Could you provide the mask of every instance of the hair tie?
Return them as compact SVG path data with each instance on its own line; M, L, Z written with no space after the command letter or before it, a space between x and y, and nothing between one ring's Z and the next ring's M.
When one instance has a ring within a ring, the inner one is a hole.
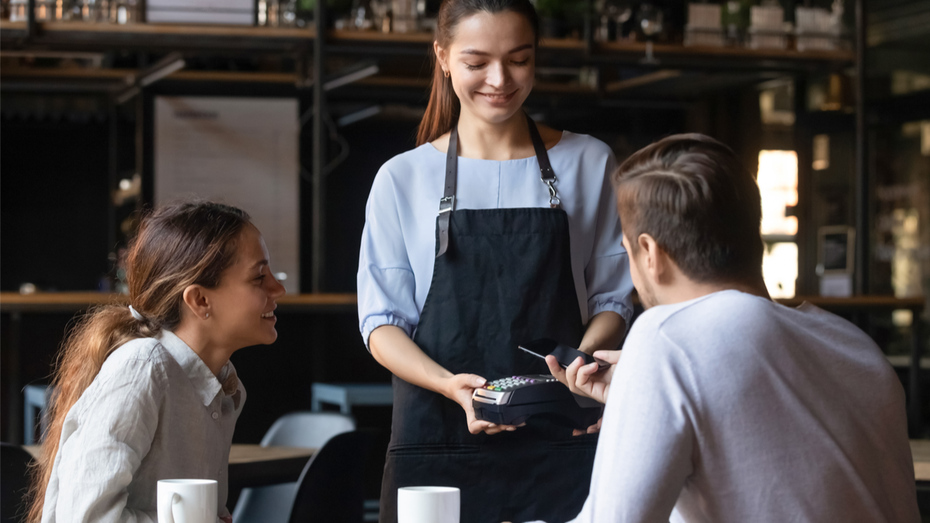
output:
M142 315L130 305L129 309L133 318L138 321L145 321L145 319L143 315Z

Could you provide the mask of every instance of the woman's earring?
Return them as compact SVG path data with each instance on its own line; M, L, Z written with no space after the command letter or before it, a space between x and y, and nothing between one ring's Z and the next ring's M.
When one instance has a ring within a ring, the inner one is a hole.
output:
M443 70L443 73L446 78L449 78L451 76L449 71L447 70Z
M205 319L209 318L210 314L208 313L205 314Z

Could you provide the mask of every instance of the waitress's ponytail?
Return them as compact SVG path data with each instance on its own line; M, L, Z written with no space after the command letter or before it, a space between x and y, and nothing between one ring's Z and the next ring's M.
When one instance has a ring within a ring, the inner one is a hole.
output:
M439 62L438 57L434 61L434 68L429 102L417 133L417 146L433 141L449 131L458 119L460 108L460 103L453 89L451 78L446 77Z
M537 13L529 0L443 0L437 18L435 41L444 49L449 49L454 36L454 30L460 21L479 12L494 14L505 11L511 11L523 15L530 24L537 43L539 22ZM433 141L452 129L458 120L460 112L460 103L453 89L451 78L446 77L436 55L433 66L434 66L429 102L417 133L417 146Z

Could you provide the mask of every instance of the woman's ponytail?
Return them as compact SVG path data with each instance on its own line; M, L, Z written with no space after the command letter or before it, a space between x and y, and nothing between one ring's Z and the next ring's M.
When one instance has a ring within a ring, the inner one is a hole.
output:
M424 116L417 133L417 146L434 141L451 129L458 119L460 108L460 103L453 89L451 78L445 76L437 56L434 62L434 68L429 101Z
M45 493L59 445L65 416L96 377L108 356L120 346L133 339L152 336L153 332L146 322L141 322L133 318L128 307L119 305L105 305L89 311L70 331L59 354L56 372L50 387L53 395L44 414L49 423L43 437L42 450L33 469L34 476L30 490L32 504L26 520L31 523L38 523L41 519Z

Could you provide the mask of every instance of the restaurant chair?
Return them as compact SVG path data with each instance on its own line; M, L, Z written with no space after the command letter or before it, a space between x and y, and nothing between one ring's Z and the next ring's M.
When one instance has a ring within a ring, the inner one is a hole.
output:
M333 436L355 430L355 421L351 416L330 412L301 412L289 413L278 418L261 440L261 447L276 446L311 448L321 449ZM235 523L286 523L296 496L297 482L243 489L234 510L233 516Z
M334 437L312 457L303 470L299 479L294 502L288 523L362 523L364 519L365 478L369 462L373 456L378 438L378 431L366 429L340 434Z
M28 491L29 483L29 467L32 462L32 457L22 446L0 442L0 523L18 523L23 520L23 516L27 508L22 504Z

